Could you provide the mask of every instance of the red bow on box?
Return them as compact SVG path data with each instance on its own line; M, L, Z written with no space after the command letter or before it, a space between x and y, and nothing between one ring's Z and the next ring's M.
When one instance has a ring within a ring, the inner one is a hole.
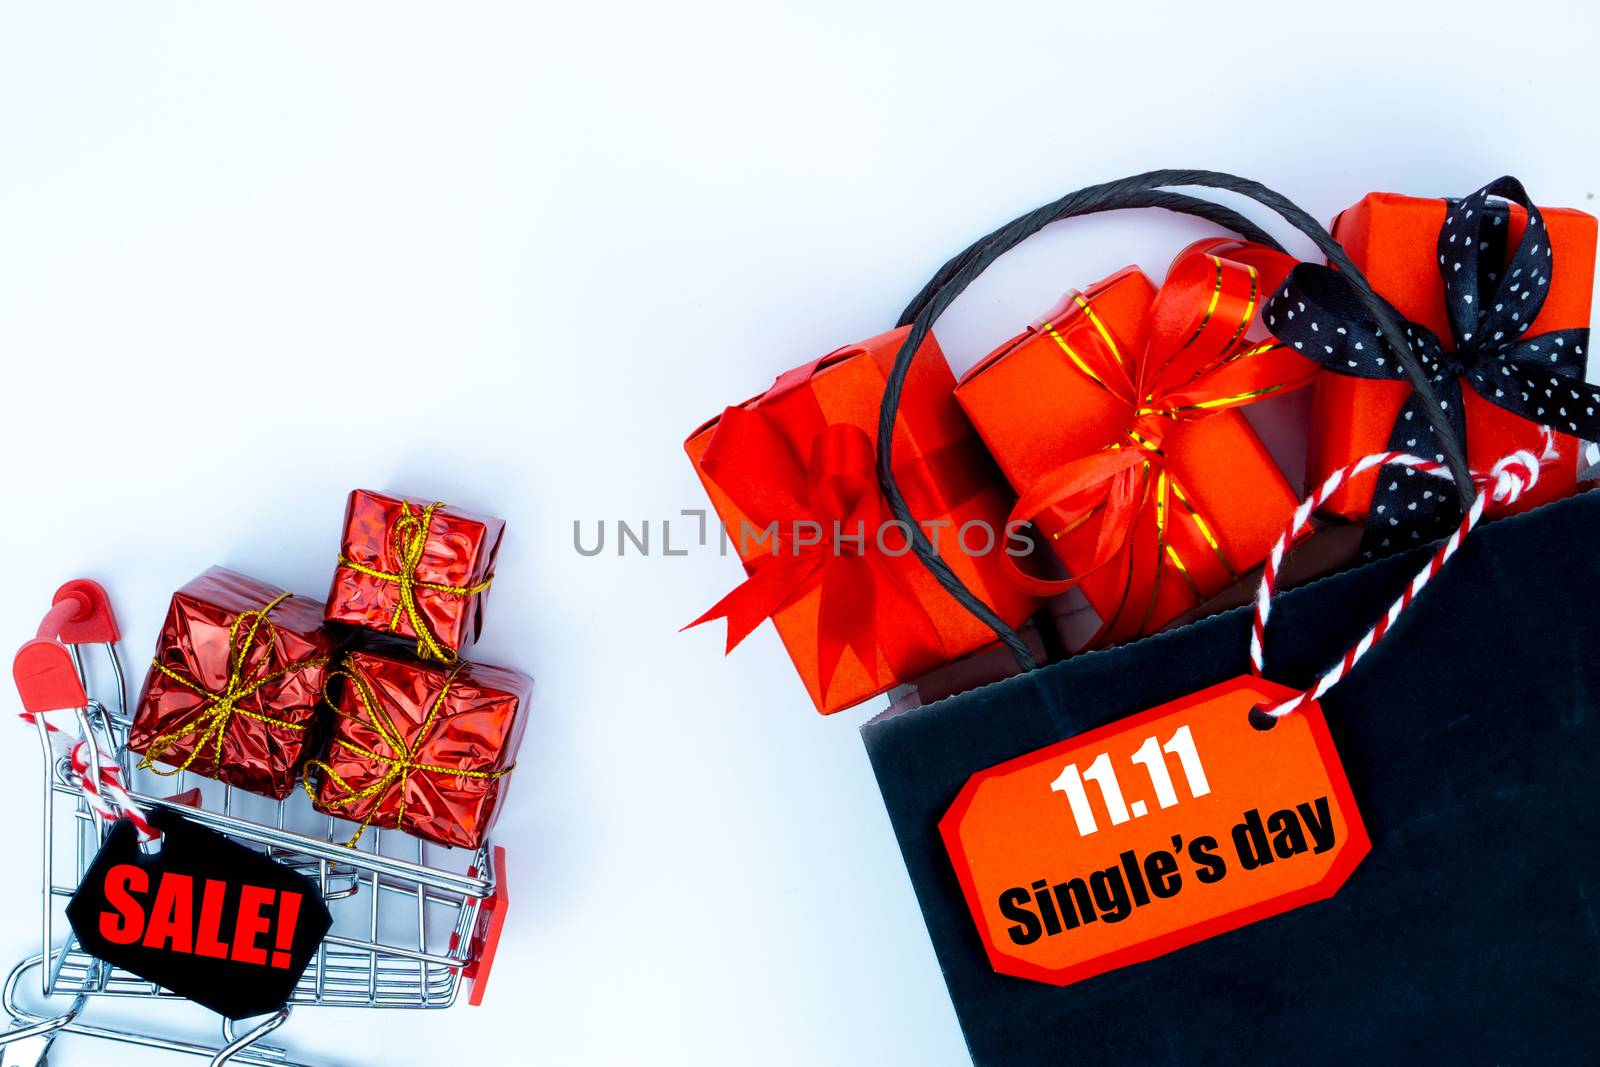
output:
M1201 601L1200 588L1220 588L1237 575L1205 518L1168 468L1162 440L1177 426L1310 383L1317 366L1276 341L1252 343L1244 338L1264 295L1278 286L1294 260L1264 247L1226 239L1212 239L1192 245L1176 259L1164 284L1140 313L1102 319L1091 294L1071 293L1042 327L1059 343L1077 369L1128 409L1122 438L1055 468L1023 491L1011 515L1014 523L1048 516L1056 538L1084 527L1094 531L1093 553L1068 579L1048 580L1023 573L1007 555L1015 581L1028 591L1047 597L1061 592L1116 560L1122 567L1120 604L1091 644L1129 624L1121 610L1129 604L1154 604L1163 569L1172 566ZM1090 344L1069 345L1055 326L1072 315L1083 315L1093 327ZM1173 539L1175 518L1209 548L1185 559Z
M875 447L865 431L850 423L823 426L813 440L808 460L803 466L784 436L758 411L730 407L723 415L701 467L757 527L768 553L746 564L751 575L689 627L720 618L728 619L727 648L729 652L766 619L820 587L818 626L819 679L825 694L845 647L852 649L876 682L879 648L897 673L942 646L931 618L898 573L908 550L903 531L888 525L890 514L877 482ZM894 614L899 625L879 627L880 610Z

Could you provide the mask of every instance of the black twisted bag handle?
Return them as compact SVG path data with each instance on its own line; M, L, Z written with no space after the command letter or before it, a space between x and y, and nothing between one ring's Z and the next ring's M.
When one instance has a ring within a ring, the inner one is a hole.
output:
M1436 432L1464 509L1470 506L1473 491L1462 444L1447 419L1420 363L1406 342L1403 325L1325 228L1286 197L1252 180L1210 170L1161 169L1081 189L1017 218L987 235L947 262L908 306L899 324L912 327L896 356L880 408L877 447L878 480L893 516L910 531L911 550L953 598L994 631L1025 672L1038 666L1022 638L966 586L934 550L896 484L893 472L893 432L905 379L914 356L939 316L995 260L1051 223L1076 216L1133 207L1159 207L1204 217L1249 239L1281 251L1281 246L1240 214L1208 201L1171 191L1172 187L1212 188L1241 194L1271 209L1312 240L1332 264L1347 276L1422 403L1426 416Z

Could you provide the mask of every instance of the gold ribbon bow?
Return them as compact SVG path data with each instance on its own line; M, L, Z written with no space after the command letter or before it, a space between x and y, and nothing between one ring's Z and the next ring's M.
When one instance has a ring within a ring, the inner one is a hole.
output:
M1263 291L1275 289L1293 262L1281 252L1228 239L1206 239L1180 252L1161 288L1121 288L1139 271L1129 267L1082 294L1073 293L1039 325L1078 371L1102 389L1111 408L1131 415L1119 438L1049 470L1021 492L1006 526L1046 517L1051 536L1057 539L1093 521L1091 551L1073 562L1070 579L1044 579L1023 573L1009 554L999 557L1019 586L1034 595L1055 596L1105 567L1121 591L1086 648L1145 634L1155 620L1164 575L1170 566L1197 604L1238 579L1238 572L1206 519L1168 466L1162 438L1176 427L1310 383L1316 365L1274 339L1259 344L1245 339ZM1177 541L1197 548L1186 560ZM1143 602L1142 615L1124 609Z
M363 800L377 798L346 847L354 848L380 810L383 796L396 787L401 791L394 824L396 829L403 829L406 808L405 789L412 774L418 772L485 780L495 780L510 774L514 766L497 771L483 771L444 766L417 761L416 755L427 742L462 664L453 669L430 708L413 745L408 745L372 689L368 680L359 673L340 669L330 672L324 684L325 701L328 685L337 677L344 677L353 685L359 702L367 714L367 723L394 754L385 755L341 737L334 740L335 744L388 768L378 780L357 791L324 760L311 760L306 769L314 767L322 772L346 794L325 804L329 808L341 808ZM308 776L301 780L307 794L316 802L316 795ZM329 700L336 713L361 722Z
M388 625L390 632L395 632L403 615L408 619L417 639L416 652L419 658L450 662L456 660L456 653L442 645L429 626L417 603L416 590L421 589L452 596L468 597L484 592L492 583L492 576L472 586L458 586L417 580L416 574L425 550L428 532L435 511L445 506L441 501L426 506L419 515L413 514L408 501L401 500L401 519L396 521L392 534L400 564L396 571L385 571L353 561L341 554L337 564L366 576L398 585L398 602Z
M289 722L261 712L239 707L239 703L269 684L297 672L326 665L328 658L325 654L294 662L277 670L265 671L269 658L265 656L254 672L246 675L245 666L260 634L265 630L265 639L270 645L277 632L267 615L292 595L284 592L258 611L246 611L236 617L230 628L228 645L230 654L228 681L221 691L211 691L192 678L184 677L156 659L152 661L154 668L164 676L204 698L195 718L179 729L157 736L152 742L138 766L164 776L174 776L188 769L211 739L215 739L214 760L219 767L223 761L223 742L234 715L240 715L275 727L304 732L306 724ZM200 733L186 759L172 770L162 770L153 766L172 746L196 732Z

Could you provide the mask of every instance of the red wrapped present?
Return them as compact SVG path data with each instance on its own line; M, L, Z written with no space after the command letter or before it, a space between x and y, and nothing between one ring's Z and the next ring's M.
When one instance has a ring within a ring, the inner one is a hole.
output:
M1420 359L1454 432L1465 439L1469 465L1478 470L1517 449L1542 452L1542 424L1555 428L1558 459L1545 468L1534 487L1513 504L1489 503L1489 515L1526 510L1575 492L1578 446L1570 434L1591 438L1600 432L1600 388L1584 383L1596 240L1596 219L1578 210L1535 207L1516 179L1502 178L1460 201L1373 193L1337 217L1332 233L1379 293L1407 323L1407 341ZM1317 381L1307 459L1310 484L1368 454L1390 450L1443 458L1425 411L1345 279L1331 268L1303 264L1295 269L1265 309L1272 332L1327 368ZM1459 516L1451 493L1384 469L1357 476L1325 502L1324 512L1368 524L1368 549L1398 549L1443 534Z
M957 387L956 397L1020 496L1011 519L1031 520L1065 567L1067 579L1040 578L1037 563L1011 559L1013 580L1035 594L1050 595L1077 585L1102 621L1090 644L1122 640L1155 630L1230 584L1266 557L1298 501L1269 453L1237 408L1309 383L1316 366L1276 342L1245 339L1261 300L1293 262L1267 248L1217 238L1195 244L1178 256L1160 290L1137 268L1128 267L1080 293L1070 293L1046 317L981 361Z
M322 628L323 605L221 567L212 567L174 594L157 642L156 651L135 710L127 748L145 755L140 766L168 776L186 770L280 799L291 793L316 717L333 642Z
M994 633L950 597L913 554L881 495L876 474L878 414L887 376L908 330L903 328L829 354L780 377L770 390L696 429L685 447L750 577L696 623L727 617L729 651L765 619L771 617L818 711L840 711L994 640ZM1031 614L1035 601L1006 581L1002 568L1010 493L952 398L953 377L935 340L930 335L912 359L894 432L895 477L910 508L945 563L1007 623L1015 625Z
M447 662L479 636L484 600L490 586L504 521L477 515L440 503L426 503L359 489L349 495L340 554L328 598L327 619L415 639L419 657Z
M308 765L319 780L315 788L308 773L305 787L318 810L359 823L352 846L370 825L397 829L445 845L476 849L482 844L504 802L507 784L525 728L533 679L515 670L479 664L438 665L418 662L403 655L364 650L348 653L333 675L343 682L333 706L336 715L326 757Z

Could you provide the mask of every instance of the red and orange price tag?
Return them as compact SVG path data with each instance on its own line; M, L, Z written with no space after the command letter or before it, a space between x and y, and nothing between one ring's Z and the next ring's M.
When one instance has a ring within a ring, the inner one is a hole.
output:
M1259 678L1244 676L974 774L940 823L941 833L994 969L999 972L1062 986L1165 953L1332 895L1369 851L1369 842L1319 706L1309 701L1265 732L1250 725L1249 710L1293 695L1291 690Z

